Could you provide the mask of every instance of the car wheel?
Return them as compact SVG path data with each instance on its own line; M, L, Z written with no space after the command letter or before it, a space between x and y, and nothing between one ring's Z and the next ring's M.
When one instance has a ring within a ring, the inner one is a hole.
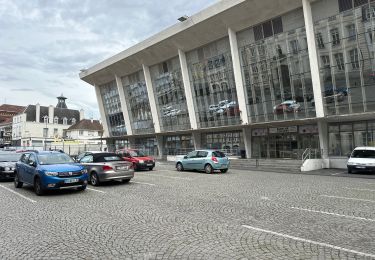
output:
M124 179L123 178L122 183L129 183L131 179Z
M348 169L348 172L349 174L353 172L352 171L349 167Z
M99 179L97 173L93 172L95 173L91 173L90 178L90 184L94 186L98 186L100 182L99 183Z
M220 169L221 173L225 173L229 170L227 169L221 169L221 171Z
M16 188L22 188L23 186L23 181L22 183L19 179L19 176L17 172L15 175L14 182L15 189Z
M135 163L133 163L133 167L134 171L138 170L137 164Z
M150 167L149 170L152 171L154 167Z
M83 185L85 186L82 186L76 189L79 191L84 191L87 187L87 185Z
M36 195L40 196L44 194L44 190L43 190L41 181L39 177L37 177L36 179L35 177L34 184L34 190L36 194Z
M184 169L182 164L181 163L177 163L176 167L177 171L183 171Z
M211 165L209 164L207 164L204 169L207 174L209 174L213 173L213 169Z

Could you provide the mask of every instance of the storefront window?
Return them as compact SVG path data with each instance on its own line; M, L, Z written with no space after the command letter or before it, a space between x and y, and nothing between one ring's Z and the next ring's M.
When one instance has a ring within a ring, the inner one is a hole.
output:
M187 53L187 60L191 85L193 89L193 98L197 116L198 127L208 127L240 124L240 115L235 84L232 64L232 60L228 38L225 38L198 49Z
M133 134L154 133L154 128L153 124L151 111L149 103L148 94L143 72L141 71L121 78L123 86L131 123Z
M136 138L135 141L135 149L138 149L145 153L147 155L153 156L157 156L158 155L158 151L156 138L152 137L150 138Z
M126 131L124 119L122 110L118 91L117 86L115 81L100 86L100 91L106 117L110 136L119 136L126 135Z
M191 151L194 150L194 144L191 135L179 135L177 136L167 136L163 137L164 144L165 150L165 154L170 155L177 155L186 154Z
M247 91L247 105L251 122L259 122L302 118L315 116L315 111L312 86L306 37L303 18L298 20L294 18L293 22L283 28L283 24L280 24L281 28L276 36L265 39L254 37L257 26L238 33L239 47L244 85ZM292 12L294 17L303 17L302 10L300 9ZM286 15L283 21L287 22L291 15Z
M244 144L243 140L242 133L241 131L236 131L232 132L226 132L210 133L206 133L202 134L202 138L203 146L204 147L208 149L218 149L223 151L224 152L229 155L233 155L238 156L240 155L240 150L244 150Z
M182 77L179 60L179 58L177 57L154 66L150 67L151 78L152 78L158 112L162 131L166 131L190 129L190 124Z

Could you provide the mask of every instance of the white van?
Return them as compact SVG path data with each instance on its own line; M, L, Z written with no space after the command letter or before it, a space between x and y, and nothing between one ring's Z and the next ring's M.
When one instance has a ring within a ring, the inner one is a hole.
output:
M349 159L347 163L348 173L352 173L362 171L368 171L366 172L374 171L375 173L375 147L358 147L353 150L353 151L349 157Z

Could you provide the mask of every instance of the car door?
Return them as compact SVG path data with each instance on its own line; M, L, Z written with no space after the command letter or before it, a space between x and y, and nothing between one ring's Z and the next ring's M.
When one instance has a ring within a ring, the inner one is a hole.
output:
M25 177L24 181L30 184L33 184L34 176L36 173L36 157L34 154L30 154L29 159L28 157L27 163L24 164L25 168L25 172L24 177Z
M30 155L31 154L26 153L22 155L19 162L17 162L16 166L18 175L21 181L25 182L25 176L26 166L28 159Z
M206 162L206 158L208 154L208 152L206 151L198 151L196 159L194 161L194 168L198 170L203 170L204 168L204 166Z
M194 169L194 159L195 159L197 155L197 151L193 151L187 154L187 158L183 160L183 167L186 169Z

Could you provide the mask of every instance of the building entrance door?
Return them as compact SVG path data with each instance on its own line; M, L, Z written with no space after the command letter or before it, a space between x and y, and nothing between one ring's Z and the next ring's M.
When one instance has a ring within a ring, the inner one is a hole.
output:
M270 158L290 158L297 159L298 155L297 150L298 150L298 146L297 135L292 133L281 133L283 134L279 134L271 135L269 140L270 154Z

